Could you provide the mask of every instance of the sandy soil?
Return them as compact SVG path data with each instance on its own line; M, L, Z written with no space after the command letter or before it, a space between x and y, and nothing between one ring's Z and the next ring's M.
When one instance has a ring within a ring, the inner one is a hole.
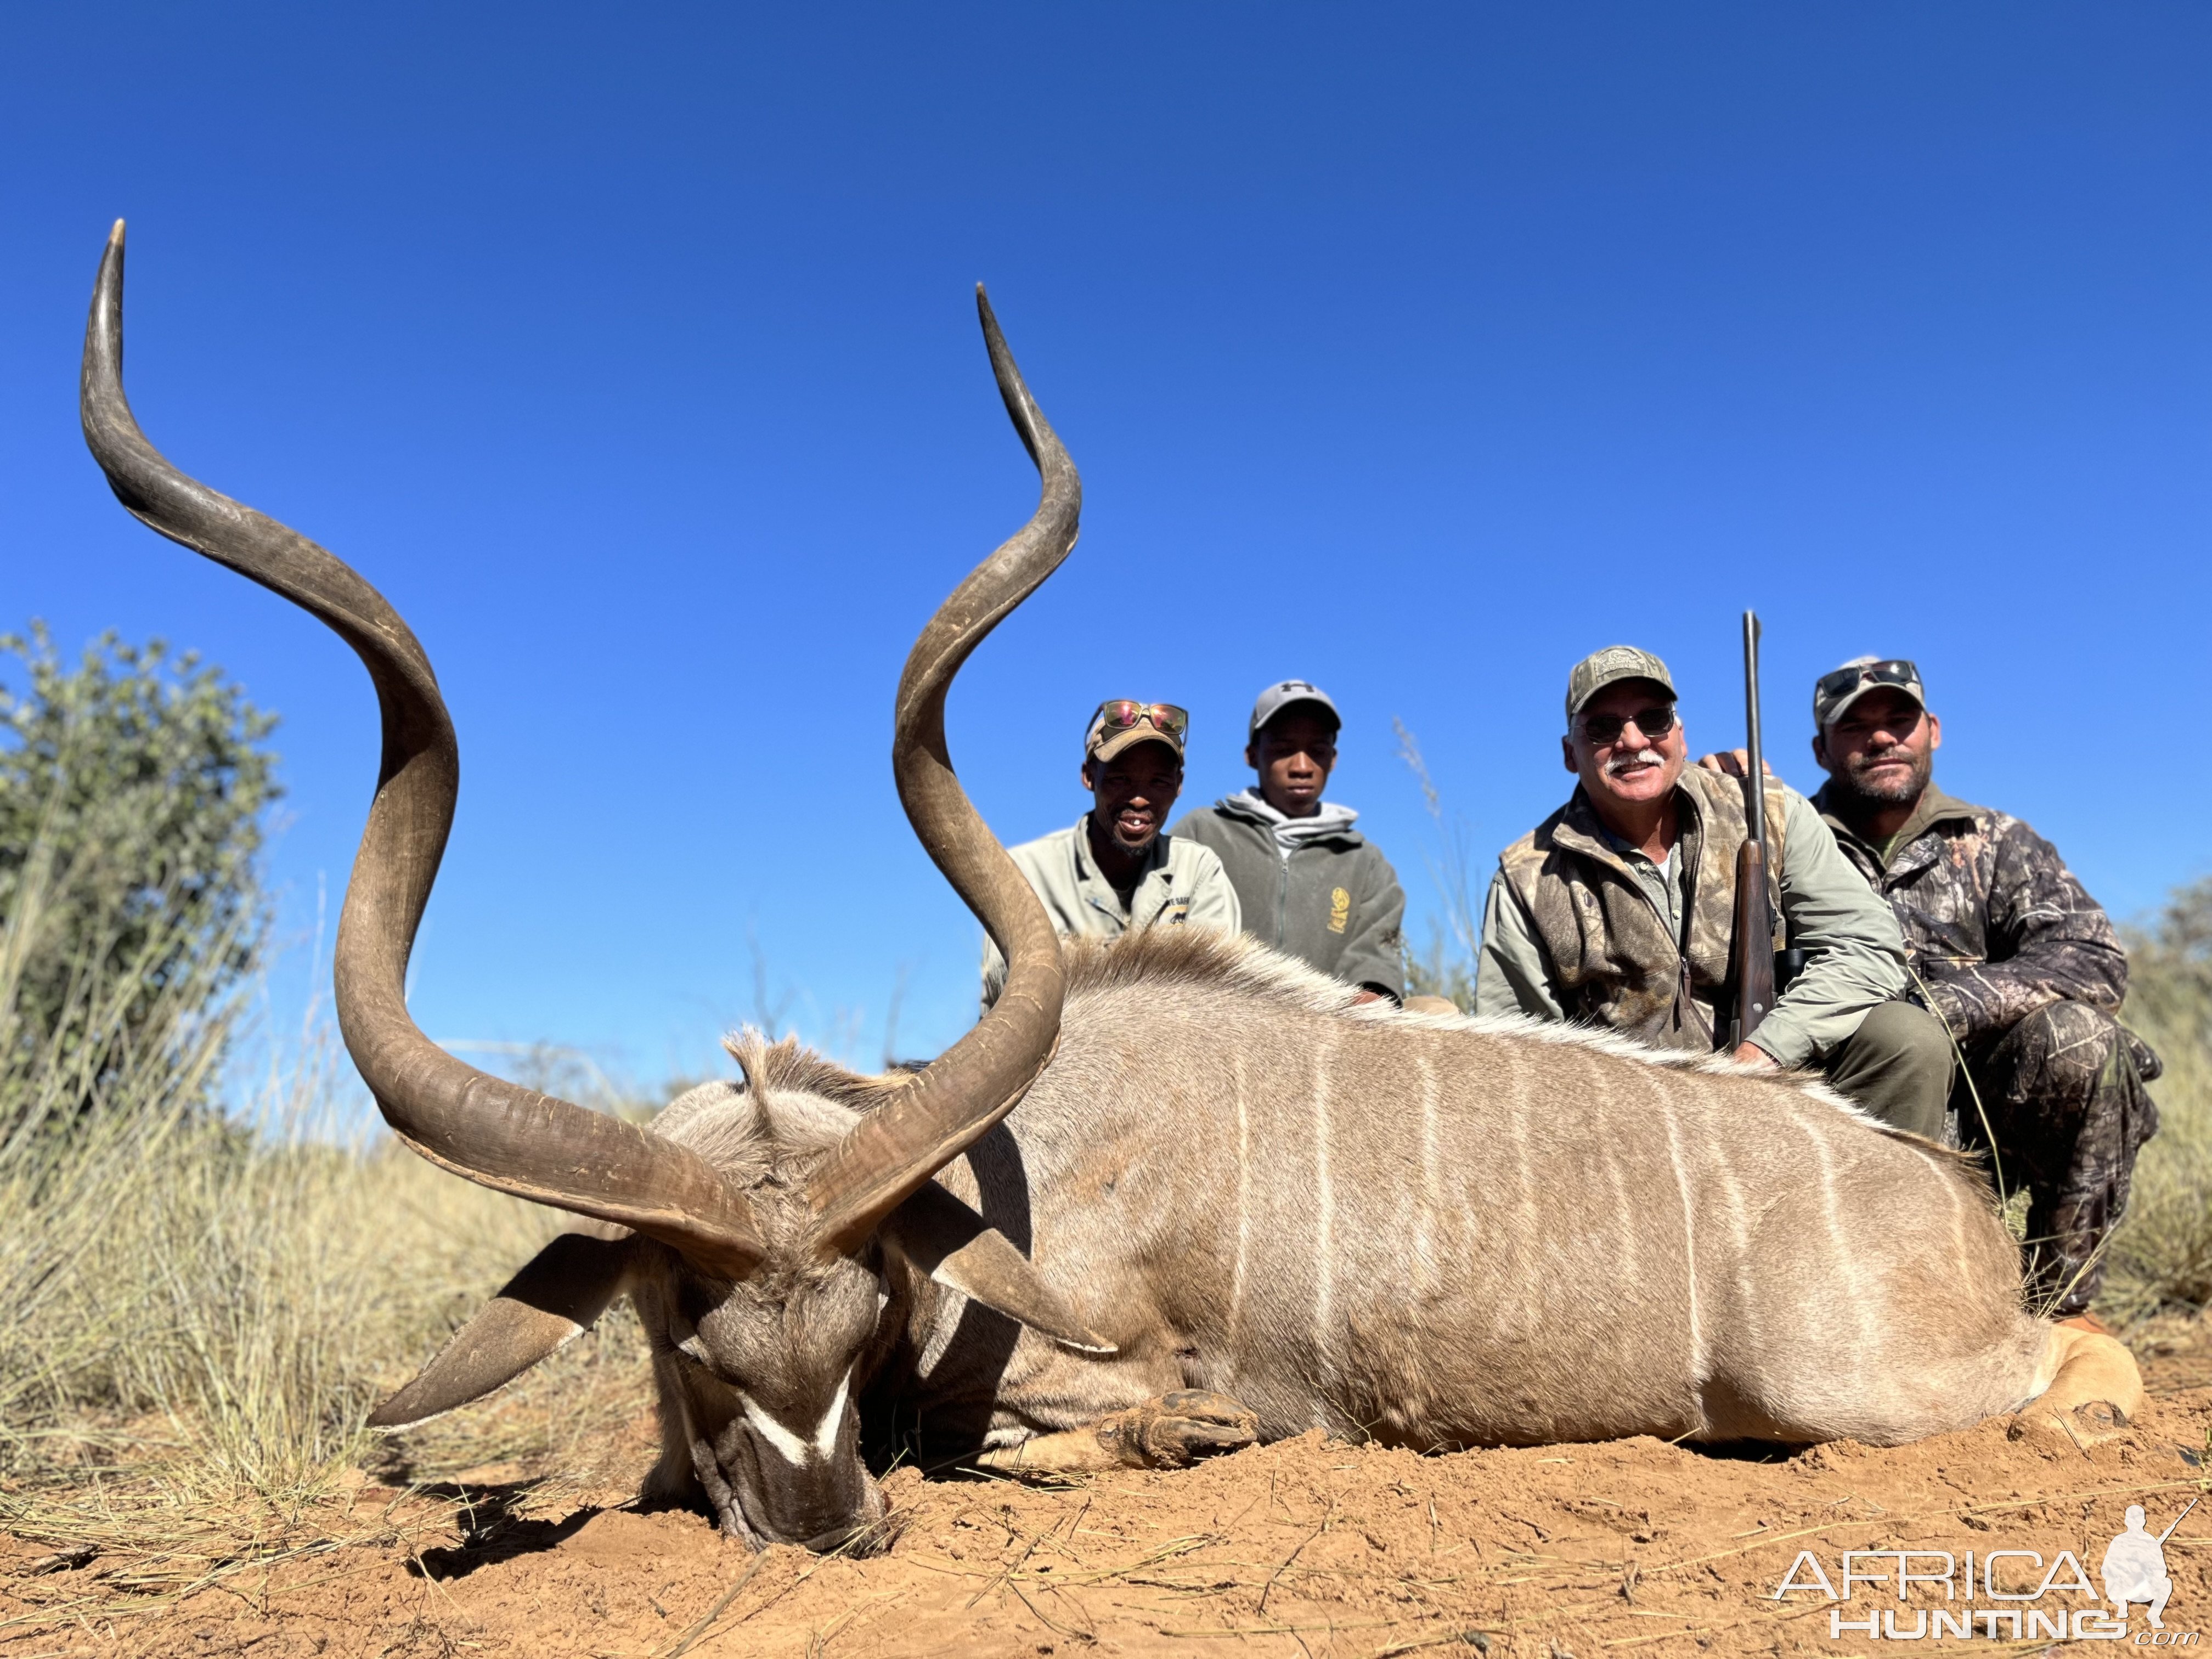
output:
M1123 1474L1046 1487L895 1473L886 1486L904 1528L888 1553L857 1561L779 1549L755 1558L690 1515L635 1513L620 1490L577 1494L482 1477L444 1492L362 1487L325 1515L294 1517L287 1547L204 1564L183 1583L126 1556L47 1539L0 1539L0 1657L122 1652L155 1656L760 1655L1384 1655L1428 1650L1562 1659L1627 1649L1654 1654L1864 1653L1863 1634L1831 1638L1827 1600L1772 1593L1802 1549L1838 1584L1844 1550L2038 1551L2046 1566L2069 1549L2094 1572L2129 1503L2143 1504L2154 1532L2212 1484L2212 1339L2199 1328L2145 1343L2154 1403L2124 1439L2091 1452L2009 1438L2003 1423L1895 1450L1840 1443L1772 1459L1717 1456L1650 1440L1428 1457L1302 1438L1172 1474ZM2168 1540L2169 1631L2212 1632L2212 1502ZM2042 1574L2024 1557L1998 1565L1997 1588L2033 1590ZM1947 1605L1939 1586L1914 1586L1903 1623ZM622 1456L649 1460L648 1425L625 1432ZM1899 1606L1861 1585L1845 1614ZM2035 1607L2084 1608L2088 1598L2053 1588Z

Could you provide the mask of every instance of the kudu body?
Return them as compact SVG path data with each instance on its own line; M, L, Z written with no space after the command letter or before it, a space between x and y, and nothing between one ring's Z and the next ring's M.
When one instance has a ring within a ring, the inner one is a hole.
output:
M892 759L903 803L926 848L1008 956L1006 991L979 1025L920 1073L862 1078L789 1045L733 1044L744 1078L691 1091L642 1130L475 1072L430 1044L409 1018L400 988L457 797L458 749L426 657L390 605L334 556L170 467L138 432L121 387L121 225L104 258L88 330L82 401L87 438L123 503L152 526L313 611L363 657L384 708L384 766L339 929L336 1003L349 1048L392 1127L416 1151L460 1176L592 1218L544 1251L371 1420L403 1426L489 1393L589 1326L617 1294L633 1297L653 1346L666 1450L649 1489L706 1503L735 1536L834 1547L883 1514L860 1450L865 1425L1004 1467L1160 1462L1317 1426L1424 1449L1625 1436L1901 1442L2024 1405L2086 1437L2141 1400L2131 1360L2111 1340L2045 1325L2021 1310L2017 1258L1978 1173L1957 1156L1884 1130L1820 1089L1561 1028L1351 1007L1350 992L1254 945L1177 933L1060 950L1037 902L959 790L943 744L944 696L973 647L1054 570L1074 543L1080 484L982 306L985 336L1007 410L1044 479L1038 514L950 598L913 650L900 689Z
M2056 1331L2021 1310L2018 1255L1977 1167L1961 1156L1885 1128L1821 1088L1552 1024L1405 1014L1351 1003L1352 991L1254 945L1177 931L1100 946L1072 940L1060 1049L1016 1110L938 1179L1024 1250L1113 1354L1085 1353L969 1307L961 1297L894 1267L872 1396L915 1421L931 1454L1000 1448L988 1462L1065 1467L1098 1460L1076 1430L1186 1389L1230 1395L1254 1413L1263 1440L1318 1428L1420 1449L1616 1437L1902 1442L1970 1425L2041 1395L2084 1333ZM693 1121L831 1122L877 1085L792 1052L748 1049L746 1085L687 1100ZM2136 1405L2126 1368L2098 1382Z

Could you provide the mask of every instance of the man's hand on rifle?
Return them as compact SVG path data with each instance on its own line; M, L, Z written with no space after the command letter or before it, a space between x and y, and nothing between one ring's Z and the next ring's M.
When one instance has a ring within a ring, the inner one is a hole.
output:
M1779 1069L1778 1063L1762 1048L1753 1042L1747 1041L1739 1044L1729 1057L1735 1061L1762 1070L1773 1071Z
M1741 747L1730 750L1710 753L1701 757L1697 763L1702 769L1731 777L1742 778L1748 768L1747 751ZM1771 765L1762 760L1762 771L1769 780L1775 776Z

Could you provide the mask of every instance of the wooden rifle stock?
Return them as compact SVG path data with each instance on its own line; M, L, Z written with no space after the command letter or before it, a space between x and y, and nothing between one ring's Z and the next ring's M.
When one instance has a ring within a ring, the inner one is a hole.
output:
M1735 1042L1748 1041L1776 1003L1775 959L1770 923L1765 853L1759 838L1747 836L1738 850L1735 869L1735 939L1736 956L1735 969L1737 993L1735 1024Z

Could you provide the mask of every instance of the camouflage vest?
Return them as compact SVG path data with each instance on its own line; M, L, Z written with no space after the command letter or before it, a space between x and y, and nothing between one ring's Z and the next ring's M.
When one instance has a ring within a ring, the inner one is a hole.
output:
M1687 919L1686 944L1680 944L1627 860L1612 849L1583 790L1501 856L1502 871L1529 913L1569 1019L1611 1029L1661 1047L1711 1049L1728 1026L1719 1004L1730 969L1735 857L1747 831L1741 781L1687 767L1677 786L1679 833L1673 857L1680 860L1682 906ZM1784 795L1779 782L1768 781L1769 898L1778 931L1782 913L1778 875L1784 855Z

